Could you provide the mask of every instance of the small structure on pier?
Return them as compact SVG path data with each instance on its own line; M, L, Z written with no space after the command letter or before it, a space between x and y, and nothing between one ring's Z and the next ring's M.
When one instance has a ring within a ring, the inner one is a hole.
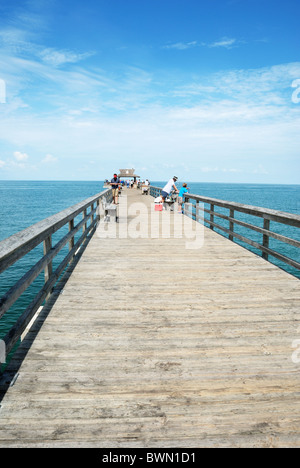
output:
M135 169L131 168L133 169L122 169L118 170L121 172L118 175L119 178L132 179L132 178L134 179L134 183L136 183L137 178L139 178L141 177L135 174Z

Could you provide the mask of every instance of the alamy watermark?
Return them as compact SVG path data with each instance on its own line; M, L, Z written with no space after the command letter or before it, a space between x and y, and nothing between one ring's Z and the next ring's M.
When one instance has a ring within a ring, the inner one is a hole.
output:
M295 364L300 364L300 339L295 339L292 343L292 348L296 350L292 353L292 362ZM298 333L300 333L300 328L298 328Z
M293 92L292 97L292 102L296 104L300 103L300 79L295 79L297 80L294 80L291 86L297 89Z
M165 239L172 238L185 240L185 248L189 250L196 250L202 248L204 241L204 224L195 213L195 206L193 206L194 214L199 222L195 222L191 217L180 214L175 211L173 212L168 209L161 212L155 211L153 202L150 206L142 202L131 203L128 207L127 197L122 195L120 204L118 205L119 209L118 215L119 223L114 222L114 218L112 216L109 222L101 221L98 226L96 233L98 237L103 238L137 239L158 238ZM185 213L192 212L192 205L185 202ZM176 210L176 205L173 209Z
M6 345L4 341L2 340L0 340L0 365L6 363Z
M6 102L6 82L2 79L0 79L0 104L5 104Z

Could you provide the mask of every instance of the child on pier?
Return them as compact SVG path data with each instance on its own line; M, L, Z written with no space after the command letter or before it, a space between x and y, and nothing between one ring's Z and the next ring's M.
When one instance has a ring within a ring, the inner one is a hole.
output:
M183 213L184 205L184 194L187 193L188 193L189 188L187 188L187 184L185 183L183 183L182 187L179 192L178 199L178 213Z

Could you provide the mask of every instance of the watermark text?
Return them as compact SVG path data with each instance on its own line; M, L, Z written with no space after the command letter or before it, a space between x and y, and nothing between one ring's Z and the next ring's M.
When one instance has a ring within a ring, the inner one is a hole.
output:
M0 104L5 104L6 102L6 82L2 79L0 79Z
M176 204L173 212L168 209L159 212L155 211L154 202L149 206L141 202L131 203L128 207L127 196L122 196L119 207L118 218L118 223L115 222L112 216L109 222L101 221L99 224L96 232L98 237L102 238L141 239L145 239L149 238L154 239L168 239L172 238L185 240L185 248L189 250L196 250L202 248L204 241L204 222L196 222L189 216L184 216L180 213L177 213ZM191 213L192 209L187 202L184 207L187 213Z
M300 364L300 339L297 339L292 342L292 348L296 349L295 350L292 354L292 362L295 364Z
M300 79L295 79L297 80L294 80L291 86L297 89L293 92L292 97L292 102L296 104L300 103Z

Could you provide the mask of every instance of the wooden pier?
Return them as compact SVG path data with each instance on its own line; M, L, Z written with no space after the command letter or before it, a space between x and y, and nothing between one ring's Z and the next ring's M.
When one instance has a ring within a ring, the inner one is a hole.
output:
M203 241L199 249L186 249L186 239L172 234L184 217L176 212L154 212L152 196L141 196L141 191L128 189L120 197L120 222L115 227L122 230L122 210L127 202L131 229L139 229L134 220L134 203L143 203L149 211L139 214L140 224L148 220L148 235L153 228L155 236L119 235L105 238L103 232L95 232L77 265L69 266L68 279L61 293L54 293L20 346L2 379L2 390L9 375L14 377L2 399L0 413L0 447L164 447L300 447L300 364L292 358L295 340L300 339L300 284L298 279L211 230L203 227ZM162 236L160 222L168 216L171 223L171 237Z

